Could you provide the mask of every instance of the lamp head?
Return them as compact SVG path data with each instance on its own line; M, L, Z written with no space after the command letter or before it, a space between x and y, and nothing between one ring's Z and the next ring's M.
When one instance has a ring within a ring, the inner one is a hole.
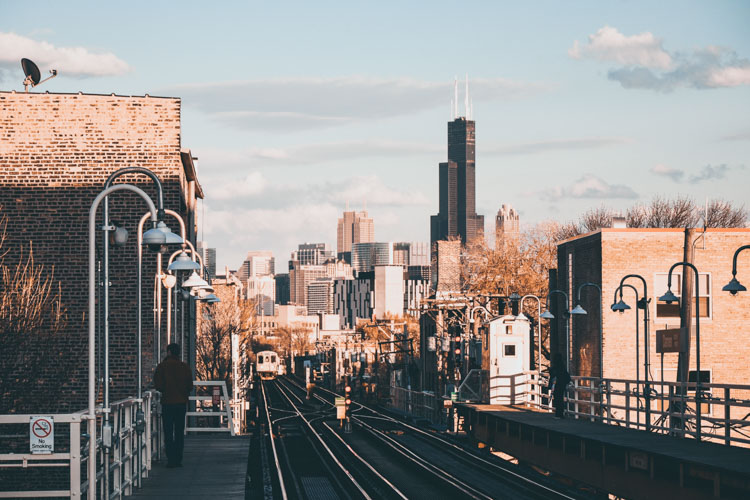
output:
M143 242L153 251L162 253L166 251L171 247L184 244L182 237L172 232L163 221L159 220L154 228L144 233L144 238ZM151 233L152 231L160 233L164 236L157 241L155 237L153 242L146 243L146 234Z
M584 310L580 304L579 304L574 308L568 312L572 315L587 315L587 311Z
M119 247L123 246L126 244L128 236L128 231L123 227L121 227L119 222L113 221L110 223L115 226L114 230L109 232L109 244Z
M746 287L741 284L736 278L736 276L733 276L732 280L726 285L721 290L730 292L730 294L735 295L739 292L746 291Z
M555 318L555 317L549 310L545 310L540 316L541 318L550 320Z
M621 299L619 302L612 304L611 309L618 312L623 313L627 310L631 309L631 307Z
M668 290L663 296L659 297L659 300L668 303L666 304L670 304L674 302L679 302L679 298L672 293L671 289L668 289Z
M516 292L514 292L510 294L509 299L513 301L517 301L521 299L521 295Z
M190 289L200 287L209 286L208 283L199 276L196 271L193 271L189 278L182 283L182 287Z
M174 259L174 261L168 266L168 270L173 271L196 271L200 269L200 265L192 260L187 254L184 250Z
M650 299L646 299L644 296L637 301L637 306L639 309L646 310L648 306Z

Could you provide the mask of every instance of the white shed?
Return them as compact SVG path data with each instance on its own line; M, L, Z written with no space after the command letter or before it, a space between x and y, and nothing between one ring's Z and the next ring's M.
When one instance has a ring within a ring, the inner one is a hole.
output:
M516 404L525 401L528 388L524 372L530 370L530 321L524 316L507 315L494 318L487 322L488 331L490 404Z

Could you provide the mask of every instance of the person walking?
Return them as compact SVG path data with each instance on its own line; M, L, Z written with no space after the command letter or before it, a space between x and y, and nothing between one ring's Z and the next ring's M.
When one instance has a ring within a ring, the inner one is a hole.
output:
M555 409L555 418L559 419L564 418L565 403L564 398L567 386L570 382L571 378L566 368L560 353L556 353L550 371L550 384L552 388L553 398L553 405Z
M192 374L188 365L180 360L180 345L173 343L167 346L168 355L157 367L154 376L154 387L161 392L162 417L168 463L167 467L171 468L182 466L184 439L185 418L189 396L193 386Z

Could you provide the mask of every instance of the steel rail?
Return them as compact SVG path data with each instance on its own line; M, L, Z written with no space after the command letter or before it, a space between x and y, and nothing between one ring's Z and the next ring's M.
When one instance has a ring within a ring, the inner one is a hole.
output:
M367 500L373 500L364 489L357 481L350 472L338 459L319 434L315 430L310 422L301 411L288 396L286 391L290 391L290 389L278 383L277 388L281 394L297 412L300 418L307 426L320 443L328 453L333 460L356 488Z
M380 412L359 402L353 401L353 404L357 405L377 415L382 419L398 424L416 432L431 439L439 441L465 456L508 474L515 478L542 489L561 498L575 500L575 498L560 492L543 484L526 477L503 466L492 462L467 451L462 447L445 439L411 425L407 423ZM321 387L320 389L331 394L338 396L334 391ZM362 418L358 416L357 420ZM317 394L316 397L321 398Z
M281 490L282 499L287 500L287 494L279 461L274 439L272 423L270 417L269 407L264 385L261 381L261 387L268 424L268 430L270 438L279 481Z

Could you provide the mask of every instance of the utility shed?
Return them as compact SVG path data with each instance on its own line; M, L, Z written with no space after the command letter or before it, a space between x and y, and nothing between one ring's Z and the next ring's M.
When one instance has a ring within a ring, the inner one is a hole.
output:
M485 324L487 340L484 344L487 348L487 355L482 357L489 365L484 367L489 373L490 404L514 404L523 400L526 387L524 372L530 370L530 322L525 316L503 315L490 320Z

